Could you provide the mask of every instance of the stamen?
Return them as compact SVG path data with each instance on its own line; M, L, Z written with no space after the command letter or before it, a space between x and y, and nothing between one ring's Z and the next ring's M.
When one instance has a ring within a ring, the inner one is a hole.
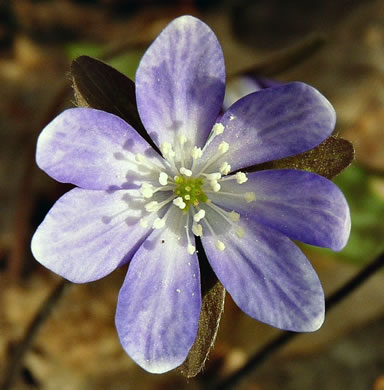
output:
M202 175L206 177L208 181L212 181L221 179L221 173L217 172L208 174L203 173Z
M220 215L231 225L233 225L233 222L237 223L240 219L240 214L234 211L228 212L222 209L222 208L211 202L207 204L207 205L213 209Z
M216 240L215 245L218 250L223 251L225 249L225 245L222 241L218 240L216 235L212 227L209 223L207 219L205 219L205 222L213 237Z
M215 123L215 124L212 129L212 133L213 132L215 136L218 135L219 135L223 133L225 128L222 123Z
M221 174L226 175L230 172L231 168L231 165L228 164L228 162L223 162L219 170Z
M194 215L194 217L193 218L196 223L200 221L200 220L204 218L206 213L205 210L201 209Z
M163 155L167 160L169 159L173 160L174 156L175 158L175 153L173 149L171 144L167 142L163 142L160 147L160 149Z
M187 143L188 140L186 136L184 135L180 135L178 138L178 140L181 146L182 146Z
M187 222L185 226L187 239L188 245L187 250L190 255L193 255L196 249L194 245L191 244L191 241L189 233L190 219L190 214L188 211L187 218Z
M148 227L148 221L146 219L142 218L141 218L139 222L140 226L144 228Z
M229 149L229 144L227 142L223 141L219 144L218 151L223 154L226 153Z
M244 195L245 200L246 198L247 203L249 203L256 200L256 196L254 192L246 192Z
M164 227L165 225L165 218L156 218L153 223L152 228L155 229L160 229Z
M224 251L226 247L224 243L222 241L218 240L217 240L215 244L216 248L220 251Z
M155 190L154 186L148 183L143 183L140 189L140 191L144 198L151 198L153 195L155 191Z
M236 179L238 184L242 184L248 181L248 179L245 173L243 172L237 172L235 176L236 176Z
M148 169L150 170L154 170L160 172L161 170L161 168L156 164L147 159L145 156L140 153L138 153L135 155L135 159L137 163L139 163L144 166Z
M192 231L195 236L201 236L199 237L203 236L203 230L202 225L195 223L194 224L193 222Z
M177 198L173 200L173 204L181 209L184 209L186 207L186 203L184 202L182 197L177 197Z
M211 182L210 180L210 185L214 192L216 192L220 191L221 187L221 185L216 181L218 180L212 180Z
M226 153L229 149L229 145L227 142L223 141L219 144L218 148L218 152L212 156L213 157L206 162L206 163L196 176L199 176L202 172L206 171L207 168L213 164L222 157L222 155ZM206 146L207 148L208 141L204 147L204 150Z
M188 169L184 168L186 167L181 167L179 171L180 171L180 173L188 177L192 176L192 171Z
M159 176L159 183L164 186L168 184L168 174L164 172L161 172Z
M244 237L245 233L243 229L240 227L236 230L236 234L240 239Z
M159 203L156 201L152 201L148 203L145 206L146 211L150 212L154 212L158 210L159 208Z
M196 160L202 157L203 151L202 153L202 149L195 146L194 146L191 152L191 155L194 160Z
M233 222L238 222L240 219L240 214L234 211L231 211L228 215L229 219Z

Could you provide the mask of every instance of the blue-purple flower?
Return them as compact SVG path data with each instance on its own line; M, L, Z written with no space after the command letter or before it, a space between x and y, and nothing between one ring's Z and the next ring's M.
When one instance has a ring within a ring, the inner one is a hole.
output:
M156 373L166 372L182 364L195 340L201 307L200 273L195 240L199 236L213 271L240 308L250 316L273 326L294 331L314 331L320 327L324 318L324 296L318 277L307 259L291 239L336 250L343 249L349 236L350 218L348 206L340 190L330 181L313 173L288 169L247 172L246 167L304 152L316 146L332 133L335 123L335 113L331 105L317 90L303 83L294 82L252 93L239 100L220 116L225 91L225 71L222 50L213 32L202 22L192 16L182 16L167 26L143 56L136 74L136 95L139 114L146 129L161 152L162 157L128 124L115 115L89 108L75 108L64 111L42 130L37 147L38 166L59 182L71 183L77 186L58 200L37 230L32 240L32 251L37 260L56 273L73 282L82 283L100 279L126 263L130 263L126 278L119 294L116 316L116 326L124 350L144 369Z

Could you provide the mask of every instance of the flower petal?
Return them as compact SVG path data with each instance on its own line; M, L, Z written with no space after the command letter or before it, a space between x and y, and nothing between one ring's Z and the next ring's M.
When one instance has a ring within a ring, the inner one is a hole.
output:
M205 152L208 157L215 153L220 142L225 141L230 145L229 150L224 158L232 166L232 171L260 163L294 155L308 150L319 144L331 134L334 128L336 119L335 112L329 101L315 89L303 83L295 82L271 88L266 88L246 96L235 103L225 112L220 121L225 127L223 135L214 139ZM224 160L220 158L218 165Z
M314 331L320 327L324 319L324 294L319 280L311 265L304 255L292 241L280 233L250 220L246 221L242 220L240 225L244 232L244 237L240 238L235 234L233 229L220 237L226 247L224 251L219 251L215 246L215 241L213 237L204 235L202 239L203 245L210 263L217 276L239 307L250 316L258 320L279 328L294 331Z
M88 282L102 278L124 263L128 262L149 233L151 228L142 228L138 222L141 217L143 203L139 198L139 192L135 190L123 190L110 193L103 191L94 191L75 188L61 197L55 204L35 233L32 240L32 251L35 258L43 265L54 272L71 281L79 283Z
M349 236L351 224L349 208L344 196L338 187L329 180L310 172L287 169L260 171L248 174L248 182L238 185L235 180L229 180L222 183L222 190L210 196L211 200L229 210L234 209L243 216L251 218L258 222L281 232L291 238L313 245L330 248L336 251L340 250L345 246ZM253 196L246 201L245 193L254 194L255 201L250 201Z
M148 49L142 58L136 74L136 94L139 113L144 125L154 141L159 145L165 141L173 143L176 134L183 134L192 141L193 145L202 146L206 139L220 111L224 96L225 86L225 69L223 55L220 45L215 35L207 25L192 16L183 16L176 19L167 26Z
M133 360L147 371L154 373L162 373L170 370L182 364L194 342L197 333L201 301L199 266L196 254L191 256L187 252L186 245L181 245L182 240L169 229L154 231L138 251L132 260L125 280L119 295L116 317L116 327L123 347Z
M126 188L133 188L141 178L135 158L135 154L140 153L161 166L162 160L149 144L142 139L132 127L120 118L110 113L88 108L73 108L63 112L47 125L38 138L36 158L38 166L59 182L71 183L83 188L101 190L119 187Z

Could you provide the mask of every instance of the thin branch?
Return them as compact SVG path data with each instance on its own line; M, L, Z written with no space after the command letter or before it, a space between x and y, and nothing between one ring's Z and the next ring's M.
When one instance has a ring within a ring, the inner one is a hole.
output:
M21 369L24 359L26 353L32 344L37 334L41 327L49 317L53 309L62 296L66 289L70 284L67 280L61 280L51 293L41 305L34 318L33 318L26 331L23 338L16 347L12 355L5 373L5 378L0 386L0 390L10 390Z
M284 331L266 345L252 357L249 360L244 366L219 383L213 386L209 386L210 390L227 390L232 389L243 379L251 373L274 353L294 338L300 335L299 333ZM384 252L364 268L356 275L326 299L325 306L327 312L333 308L352 293L379 270L384 266Z

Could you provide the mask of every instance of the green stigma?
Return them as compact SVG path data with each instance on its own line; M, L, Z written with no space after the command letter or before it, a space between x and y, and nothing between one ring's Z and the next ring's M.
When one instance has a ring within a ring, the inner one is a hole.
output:
M186 211L188 210L190 205L194 206L198 206L202 202L207 202L208 198L205 194L202 189L204 182L204 178L193 178L181 176L176 176L175 179L176 189L175 187L174 193L178 196L182 198L186 205L184 209Z

